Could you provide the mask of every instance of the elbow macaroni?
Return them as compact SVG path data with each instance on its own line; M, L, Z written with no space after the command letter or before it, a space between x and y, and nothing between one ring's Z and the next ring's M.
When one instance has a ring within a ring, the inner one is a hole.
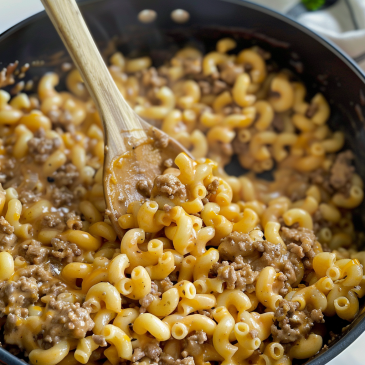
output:
M321 92L308 99L306 87L288 70L276 71L266 67L271 55L256 46L236 52L238 42L230 37L217 42L216 50L205 55L191 46L178 51L170 61L156 70L150 57L129 58L118 52L112 56L109 70L119 90L139 115L150 120L190 151L196 160L182 152L173 160L161 160L162 183L147 179L142 168L138 173L140 198L128 204L114 227L114 213L106 209L103 181L104 163L104 139L101 120L77 70L71 70L66 77L67 91L57 91L59 76L54 73L45 74L39 82L37 95L21 93L13 96L0 89L1 168L0 209L0 310L5 346L16 346L28 353L31 364L113 364L138 362L147 365L162 361L179 363L185 357L192 357L195 364L284 365L313 356L322 348L326 328L313 322L330 321L335 316L350 322L359 314L361 300L365 295L364 252L357 252L357 235L352 210L363 202L363 181L351 168L352 154L341 151L345 143L344 133L329 129L330 106ZM241 176L229 176L224 169L234 154L247 173ZM295 338L283 340L278 336L284 325L294 329ZM273 169L271 182L256 175ZM152 137L144 142L155 148ZM155 359L153 349L164 354Z

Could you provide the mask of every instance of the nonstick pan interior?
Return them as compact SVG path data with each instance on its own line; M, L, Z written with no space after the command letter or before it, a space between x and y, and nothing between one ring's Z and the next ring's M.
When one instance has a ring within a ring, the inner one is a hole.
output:
M112 0L80 1L81 9L91 31L100 48L106 56L117 49L130 56L149 54L154 60L155 64L160 64L172 55L177 48L187 44L195 45L205 52L212 50L217 40L225 36L235 37L240 48L258 45L271 53L273 59L278 66L288 68L307 84L310 95L320 90L329 101L332 109L330 125L345 132L347 146L353 150L356 156L356 166L362 178L365 179L365 151L362 147L365 143L365 77L361 70L345 55L338 49L296 22L272 11L245 1L199 0L132 0L128 1ZM47 71L56 71L62 74L61 67L62 63L70 60L58 36L44 12L21 23L0 36L0 68L18 59L20 64L36 62L27 73L26 78L36 80ZM313 365L325 364L335 357L353 342L365 329L365 321L363 313L345 330L343 336L329 344L328 348L307 363ZM185 24L177 24L169 17L172 11L179 8L187 11L191 17ZM145 9L154 9L158 17L153 23L145 24L138 21L138 13ZM0 348L0 363L19 365L25 363ZM357 228L361 229L365 222L365 208L364 203L355 214ZM331 329L339 333L346 323L336 319L336 325ZM233 163L228 168L230 173L239 174L240 165ZM60 88L64 87L61 80Z

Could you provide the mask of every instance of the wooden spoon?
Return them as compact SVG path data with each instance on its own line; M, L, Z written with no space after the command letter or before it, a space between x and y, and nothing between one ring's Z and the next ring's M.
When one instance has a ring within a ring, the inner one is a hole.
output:
M168 158L174 159L178 153L183 152L189 154L178 142L141 119L128 104L119 91L112 78L96 46L77 5L75 0L41 0L49 17L67 49L80 73L87 88L97 108L103 124L105 141L104 176L104 192L109 216L115 229L120 237L123 233L117 221L121 215L126 213L129 203L142 199L143 195L137 187L139 180L149 185L163 169L163 162ZM164 148L158 148L158 144L161 140Z

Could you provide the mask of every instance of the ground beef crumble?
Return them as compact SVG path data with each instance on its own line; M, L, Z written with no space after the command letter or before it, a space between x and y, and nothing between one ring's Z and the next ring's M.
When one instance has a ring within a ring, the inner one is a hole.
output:
M37 202L40 198L38 194L36 194L32 191L22 190L19 195L18 199L20 200L22 204L27 204Z
M5 218L1 216L0 219L0 252L3 251L11 249L15 244L17 242L17 238L15 234L14 233L14 228Z
M187 194L185 185L181 183L179 179L175 175L169 174L160 175L155 178L154 185L157 190L159 194L167 195L169 199L173 199L176 197L180 199L181 201L185 201L187 197Z
M144 180L139 180L137 183L137 188L140 193L145 197L149 198L151 196L151 192L153 187L153 183L148 179L142 179Z
M164 165L165 168L169 168L173 166L174 162L173 159L170 158L165 160L163 165Z
M274 341L285 344L294 342L304 337L308 336L314 324L314 322L323 323L323 315L320 310L313 310L311 313L306 310L300 311L298 309L300 303L288 301L284 299L280 301L279 305L274 314L274 323L271 327L271 332Z
M40 129L35 133L35 137L31 138L28 142L28 147L29 155L33 157L34 161L38 163L44 163L49 156L62 145L59 138L46 138L44 130Z
M253 241L249 235L236 232L233 232L222 240L218 248L221 260L228 260L218 262L214 264L211 271L211 275L220 279L226 283L228 289L234 289L234 288L251 291L254 290L254 285L259 274L266 266L273 266L277 272L282 274L278 276L278 293L282 295L286 295L290 289L290 285L296 282L301 273L299 263L303 262L305 268L310 269L312 266L312 261L315 254L313 247L316 240L313 231L303 228L298 229L283 227L282 232L283 239L287 247L287 250L281 245L271 243L265 240L261 241Z
M153 131L154 143L154 147L159 149L163 149L167 147L169 143L169 138L165 133L159 132L155 133L154 129Z
M308 174L309 183L314 184L321 185L328 193L332 195L338 192L348 196L352 182L352 178L356 169L352 166L352 162L354 158L353 153L349 150L337 154L337 156L332 155L333 162L329 172L328 172L321 168L315 170Z
M183 359L175 359L170 355L163 353L160 358L160 365L195 365L195 363L194 358L190 356Z
M13 313L19 308L26 308L30 305L38 301L39 297L38 290L37 281L35 278L29 277L29 278L22 276L16 281L0 281L0 317L6 314L5 310L8 305L9 312Z
M221 72L220 73L220 78L227 83L231 85L233 85L239 75L243 73L243 69L242 65L237 65L233 62L232 61L228 61L223 63L220 65Z
M82 224L81 217L75 212L70 212L65 215L64 220L66 224L66 226L70 229L77 230L81 230L83 226Z
M101 347L106 347L108 345L106 341L104 336L100 335L96 335L94 334L93 333L92 338L95 343Z
M173 287L174 285L170 279L171 278L167 277L161 281L160 284L163 292L165 292Z
M49 264L44 264L42 265L30 265L22 269L18 269L17 274L20 277L24 276L26 278L33 278L37 281L38 292L40 296L47 295L56 296L59 294L64 292L67 286L61 282L57 279L58 273L54 272L54 268Z
M134 363L138 361L144 357L145 357L145 353L143 352L141 348L135 348L133 352L133 354L131 360Z
M196 58L194 59L180 59L182 63L184 71L185 74L188 75L196 74L200 74L202 69L202 59L200 58Z
M220 244L218 250L219 248L220 257L225 260L233 261L238 255L245 256L252 254L254 251L253 242L249 235L247 234L237 232L233 232L227 236L228 237L223 238Z
M61 231L63 230L65 226L59 212L54 212L56 213L47 213L42 219L42 226L50 228L56 228Z
M32 264L36 264L38 265L42 263L46 260L49 250L49 249L43 246L42 246L41 242L40 242L36 240L32 239L26 241L19 245L18 254L24 258L28 263Z
M67 132L74 133L75 131L75 126L72 122L73 119L71 114L69 110L63 109L53 109L47 113L47 117L51 120L53 128L53 129L57 129L59 128L62 130L69 131Z
M349 150L338 154L331 168L329 181L331 185L336 191L340 191L347 195L350 189L351 185L351 181L355 170L354 166L352 166L352 162L354 158L353 153Z
M14 233L14 227L2 216L0 216L0 233L5 233L3 234L9 235L13 233Z
M92 330L94 323L90 316L90 308L82 308L78 302L74 304L68 302L57 300L52 297L47 306L48 314L45 322L42 326L43 341L51 345L57 344L59 342L63 339L80 339L85 337L87 332Z
M76 166L71 163L67 163L62 166L56 171L53 173L51 177L52 177L57 187L69 187L78 179L79 175L79 173L76 167Z
M71 204L72 203L74 199L74 195L73 194L66 186L63 186L59 188L55 187L52 190L51 195L51 199L54 204L56 208L63 206L67 206Z
M183 358L187 358L189 356L196 356L200 354L201 352L201 345L203 345L207 340L207 335L204 331L200 330L202 331L197 331L185 339L183 345L183 350L181 354Z
M218 179L214 179L207 187L207 194L205 198L203 199L203 203L205 204L209 202L212 196L215 196L217 192L217 190L219 186L219 181Z
M1 169L0 179L0 183L4 184L5 182L6 184L2 186L5 188L12 186L10 178L11 180L16 174L17 161L14 157L10 157L9 159L1 161L0 169Z
M306 228L299 227L296 229L294 228L282 227L281 232L281 236L284 242L287 246L287 249L296 256L298 260L302 260L304 265L306 269L312 269L312 264L315 253L313 248L316 241L315 235L313 231Z
M147 343L143 348L135 348L133 352L132 359L131 359L134 364L144 357L148 357L151 360L157 363L160 361L160 355L162 354L162 350L159 344L156 340L151 339L151 342Z
M255 283L259 274L259 272L252 269L249 263L244 262L242 256L237 256L233 262L224 261L220 263L215 263L212 268L211 273L212 275L217 277L227 284L227 289L237 289L246 290L250 292L255 291Z
M64 260L65 263L70 263L74 261L78 261L76 259L82 255L82 251L76 244L65 241L61 238L56 237L51 240L52 247L51 254L54 257L61 260Z
M142 71L142 82L144 86L149 87L161 87L167 84L167 79L163 77L160 76L157 71L156 68L152 67L150 68Z
M318 208L312 216L313 224L313 230L316 236L318 237L318 235L321 229L324 228L329 228L331 229L334 225L334 223L326 220L324 219L322 214L320 210ZM322 247L323 249L323 244Z
M200 87L202 95L207 95L212 94L217 95L228 89L229 87L225 81L212 79L211 77L208 77L200 81L197 82Z
M159 298L161 294L158 290L158 287L152 280L151 285L151 291L145 296L139 300L140 307L139 309L140 313L145 313L147 310L148 306L152 303L154 299Z

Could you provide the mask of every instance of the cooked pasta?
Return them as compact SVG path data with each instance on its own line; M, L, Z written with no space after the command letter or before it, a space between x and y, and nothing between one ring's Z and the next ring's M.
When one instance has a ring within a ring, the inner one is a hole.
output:
M363 266L365 253L357 251L358 235L353 223L352 212L363 200L363 182L352 165L352 151L342 151L345 135L329 128L330 108L324 96L319 93L306 100L306 86L287 70L274 71L267 67L268 54L257 47L237 51L235 39L226 38L219 41L215 50L205 55L190 46L180 50L160 68L154 68L150 57L130 58L116 52L110 59L110 72L122 94L141 117L153 120L166 133L180 142L196 159L184 153L162 162L161 174L150 180L140 171L136 187L141 198L127 205L125 213L117 217L119 239L105 204L103 182L104 143L101 121L77 71L72 69L66 77L67 91L57 91L59 77L51 72L40 79L37 95L18 94L12 98L5 90L0 90L0 324L2 346L34 364L157 364L161 365L254 364L291 364L315 355L326 343L326 329L323 323L333 321L335 316L349 323L359 313L359 301L365 294ZM241 176L229 176L224 169L234 154L248 173ZM273 182L260 179L256 174L273 169ZM110 173L122 166L123 155L116 164L106 167ZM164 148L162 142L152 148Z

